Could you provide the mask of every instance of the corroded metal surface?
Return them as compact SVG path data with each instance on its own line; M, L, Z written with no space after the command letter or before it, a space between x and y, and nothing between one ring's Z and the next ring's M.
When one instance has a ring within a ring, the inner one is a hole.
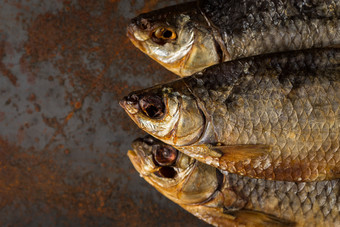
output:
M129 19L140 13L180 2L160 0L145 1L103 0L60 0L56 1L40 0L21 1L0 0L0 156L0 226L7 226L100 226L181 226L185 225L206 226L205 224L164 198L142 179L133 168L126 155L132 140L144 134L128 117L118 105L118 100L130 91L175 78L176 77L144 55L129 42L125 34L125 28Z

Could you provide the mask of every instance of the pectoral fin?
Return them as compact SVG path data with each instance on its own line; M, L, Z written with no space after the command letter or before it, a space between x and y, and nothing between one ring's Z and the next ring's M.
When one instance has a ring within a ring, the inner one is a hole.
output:
M221 227L226 226L224 227L238 226L233 215L226 214L223 212L223 208L208 207L204 206L181 205L182 209L183 208L197 217L202 220L212 225Z
M267 156L267 154L271 152L271 147L267 145L235 145L231 146L215 146L211 148L215 151L218 151L223 154L220 158L220 163L223 162L235 162L252 161L259 158L263 158Z
M233 146L222 146L214 148L224 154L219 158L219 169L249 177L256 178L274 179L275 177L273 173L272 168L267 168L273 166L272 156L270 155L272 147L267 145L237 145Z
M268 214L256 211L248 210L241 210L233 211L229 212L222 208L209 207L205 206L180 205L185 209L199 218L215 226L234 226L257 227L274 227L295 226L295 223L277 217L273 215Z
M239 211L234 211L230 212L226 211L225 213L234 217L234 221L238 224L248 226L259 227L268 226L272 227L295 226L295 223L277 217L273 215L268 214L256 211L248 210L237 210Z
M175 147L180 151L202 162L220 169L234 173L239 172L238 168L232 171L236 162L243 165L263 159L267 157L271 150L271 147L267 145L229 145L225 146L204 144L202 145Z

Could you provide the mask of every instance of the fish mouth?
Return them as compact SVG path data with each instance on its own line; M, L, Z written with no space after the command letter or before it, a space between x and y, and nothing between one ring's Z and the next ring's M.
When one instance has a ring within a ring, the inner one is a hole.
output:
M130 115L134 115L139 112L139 100L138 96L134 95L130 95L125 97L120 101L119 100L119 105Z
M128 37L131 41L134 40L132 41L137 41L137 40L134 34L136 29L136 25L132 24L130 24L127 28L127 33L126 33Z
M133 150L128 150L127 155L129 158L134 167L137 171L137 172L141 173L142 171L142 164L143 164L139 155Z
M153 172L155 172L147 167L151 167L156 170L155 168L155 164L153 160L150 160L150 156L152 152L152 145L154 144L155 140L154 138L149 135L142 138L138 138L133 141L132 144L132 150L127 151L127 154L130 160L135 168L140 174L144 176L148 175Z
M129 105L127 100L124 98L123 100L119 101L119 104L124 110L133 122L134 121L139 127L139 123L136 116L134 115L138 114L139 110L137 110L130 105Z
M127 36L133 44L134 45L143 52L147 51L146 50L142 43L150 38L144 34L140 35L139 36L140 30L136 24L132 23L127 27Z
M125 110L126 110L127 102L127 101L123 99L124 100L119 101L119 105Z
M143 148L144 139L142 138L136 138L132 143L132 150L128 150L127 155L135 168L139 173L142 173L144 164L143 160L145 157L145 155L142 148Z

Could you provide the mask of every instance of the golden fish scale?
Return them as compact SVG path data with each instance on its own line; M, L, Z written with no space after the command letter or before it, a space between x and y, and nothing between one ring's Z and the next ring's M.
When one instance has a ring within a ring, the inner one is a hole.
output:
M327 66L318 68L313 72L302 68L299 72L301 60L291 66L296 67L290 75L288 68L280 70L269 70L263 67L257 67L255 63L246 63L236 66L244 69L243 77L237 85L231 88L222 84L213 86L206 89L203 85L197 88L192 88L193 92L203 103L212 120L217 141L225 145L248 144L264 144L272 146L272 150L268 158L246 163L221 163L220 168L231 172L249 176L264 177L268 179L281 179L299 181L303 179L309 181L330 179L326 172L329 167L338 171L332 174L339 174L340 157L339 145L340 133L340 74L337 68L331 67L328 71ZM300 83L294 83L297 77L301 79ZM234 89L230 95L226 95L230 89ZM338 62L339 55L332 60ZM324 60L320 59L321 65Z
M296 99L284 98L280 100L274 100L270 97L275 96L275 91L269 91L276 85L260 81L257 86L261 88L261 101L250 97L240 98L248 108L238 108L237 112L226 112L224 125L228 130L221 133L220 141L224 140L228 144L268 144L273 145L272 155L275 164L283 163L287 163L286 172L289 171L289 161L295 160L302 163L307 159L315 162L306 162L311 165L305 167L303 172L292 169L290 174L296 174L295 178L301 176L301 178L314 180L314 176L322 174L318 169L322 169L323 165L332 165L339 164L339 138L340 125L339 118L340 114L339 109L340 103L339 99L340 95L334 96L336 92L333 87L326 84L327 88L322 85L302 88L310 99ZM273 170L278 166L268 166L264 165L265 174L273 174ZM323 99L323 102L329 103L329 105L324 104L318 108L318 99ZM334 110L330 101L327 96L332 99Z
M243 57L259 55L260 54L277 52L291 50L298 50L310 48L323 47L331 45L338 45L340 41L340 24L339 20L340 12L340 2L336 0L334 1L307 1L301 0L289 1L285 0L271 1L266 0L250 1L245 0L235 1L217 1L206 0L201 3L202 11L209 20L221 34L227 51L231 59L235 59Z
M296 50L305 49L313 47L323 47L333 45L338 45L340 42L340 23L338 18L334 18L336 19L324 21L316 19L311 19L307 21L303 20L287 20L283 25L270 27L270 29L265 27L258 30L251 29L251 27L242 34L236 34L224 32L222 36L225 41L226 48L230 56L230 59L237 59L242 57L253 56L265 53L277 52L289 50Z
M248 177L243 177L233 174L224 173L226 176L226 182L223 189L228 189L233 191L236 198L235 203L242 204L238 208L253 210L257 210L265 213L274 215L280 218L296 222L298 226L339 226L340 222L339 211L340 213L339 188L339 180L301 183L278 181L271 181L260 179L252 179Z

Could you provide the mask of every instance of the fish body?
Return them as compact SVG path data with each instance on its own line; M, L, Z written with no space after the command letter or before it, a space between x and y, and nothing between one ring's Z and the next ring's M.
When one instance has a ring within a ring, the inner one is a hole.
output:
M155 137L196 159L222 170L251 177L273 180L298 181L316 181L340 178L340 150L339 146L340 136L340 49L315 49L310 50L265 55L227 62L211 67L200 73L168 83L159 85L132 93L121 101L122 106L139 127Z
M334 0L323 1L319 0L314 1L302 0L277 0L273 1L265 0L252 1L246 0L203 0L173 6L143 14L133 19L128 27L128 35L131 41L141 50L169 70L180 76L187 76L200 71L214 64L239 58L283 51L340 45L340 0Z
M156 152L161 153L168 157L169 152L164 153L164 149L174 150L174 148L148 136L133 142L133 150L128 152L129 158L141 176L161 193L197 217L215 226L340 226L340 213L339 180L303 183L265 180L261 179L254 179L225 172L222 172L215 168L197 161L179 152L172 163L162 164L157 163ZM172 174L161 174L161 168L167 168L172 170Z

